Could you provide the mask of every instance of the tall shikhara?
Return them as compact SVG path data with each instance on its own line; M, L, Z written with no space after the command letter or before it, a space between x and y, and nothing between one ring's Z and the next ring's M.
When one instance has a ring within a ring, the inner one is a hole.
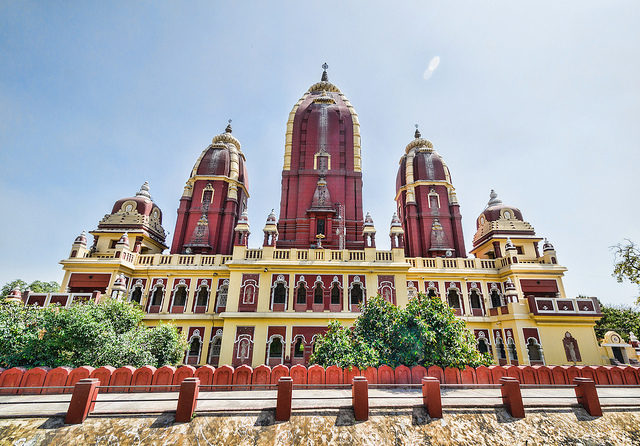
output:
M360 129L356 112L342 92L328 80L325 63L321 81L311 86L291 111L287 125L280 209L278 248L307 248L318 243L331 249L361 249L365 246L362 234L363 225Z

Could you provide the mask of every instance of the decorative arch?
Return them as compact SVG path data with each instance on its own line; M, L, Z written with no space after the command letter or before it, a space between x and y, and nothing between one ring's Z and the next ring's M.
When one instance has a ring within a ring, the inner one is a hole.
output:
M212 337L210 341L207 363L216 367L219 365L219 360L221 348L222 339L223 331L222 329L217 329Z
M188 294L188 286L185 279L180 279L177 285L175 285L173 291L171 301L171 305L170 312L175 307L182 307L183 309L186 305Z
M528 337L526 343L527 351L528 355L529 363L533 365L538 364L544 364L544 360L543 351L541 346L537 339L533 337Z
M280 274L281 275L277 275L276 279L273 283L271 289L271 309L274 309L274 305L285 305L285 308L287 303L288 289L288 284L285 279L284 275Z
M201 281L198 287L196 292L195 303L195 307L207 307L209 302L210 291L210 287L208 282L206 279Z
M143 279L137 279L133 286L132 290L130 294L130 301L133 302L140 304L142 303L142 299L144 288L144 284L142 280Z
M566 357L568 362L574 362L572 363L582 362L581 356L577 340L576 340L568 330L563 337L563 344L565 352Z
M285 348L284 337L279 334L274 334L270 336L267 342L266 355L266 361L269 366L273 365L282 364L284 357L284 352Z
M330 292L330 303L332 306L341 305L342 301L342 286L337 276L334 276L331 283Z
M165 285L162 279L159 279L153 287L152 289L150 301L150 306L157 306L161 308L165 290Z
M199 362L203 343L201 335L199 329L195 329L192 334L188 341L188 347L185 364L198 364Z
M215 312L219 312L219 308L226 308L227 302L229 283L229 279L224 279L217 289L217 293L216 304Z

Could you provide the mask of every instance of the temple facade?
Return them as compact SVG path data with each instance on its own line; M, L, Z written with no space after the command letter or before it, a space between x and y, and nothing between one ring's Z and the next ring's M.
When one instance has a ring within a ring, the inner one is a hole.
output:
M397 213L388 217L389 250L376 249L377 228L371 216L363 213L360 125L354 108L340 89L329 81L325 65L320 82L313 84L293 107L286 125L280 208L266 217L262 247L247 246L251 228L247 214L249 191L245 155L229 124L198 156L178 204L177 219L170 249L162 223L162 212L152 200L148 183L133 197L118 200L88 237L84 232L74 240L69 257L61 261L64 271L61 293L48 295L24 294L23 299L27 304L47 305L53 303L65 305L103 295L138 302L146 312L145 323L152 326L162 321L173 321L187 337L190 346L184 361L189 364L244 365L307 364L317 336L323 333L331 319L352 325L366 299L377 294L401 307L420 293L444 299L475 335L479 351L491 353L496 364L610 364L609 356L598 343L593 328L601 314L597 299L566 296L562 279L565 271L552 244L538 235L517 207L503 203L492 190L485 209L476 219L476 231L467 256L459 206L450 170L435 146L417 131L408 141L399 141L396 192Z

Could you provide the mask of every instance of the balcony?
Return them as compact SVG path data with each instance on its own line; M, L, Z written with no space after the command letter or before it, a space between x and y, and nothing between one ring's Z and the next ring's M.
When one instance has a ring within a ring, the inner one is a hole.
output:
M601 310L596 298L592 297L582 298L563 298L543 297L527 296L530 312L536 315L547 316L545 315L556 316L570 315L575 316L602 316Z

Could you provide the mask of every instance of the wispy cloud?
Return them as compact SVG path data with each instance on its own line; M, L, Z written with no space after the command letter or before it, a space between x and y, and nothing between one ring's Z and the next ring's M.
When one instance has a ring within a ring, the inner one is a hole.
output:
M435 56L430 60L427 68L424 72L423 76L425 80L428 80L432 75L439 65L440 61L440 57L439 56Z

